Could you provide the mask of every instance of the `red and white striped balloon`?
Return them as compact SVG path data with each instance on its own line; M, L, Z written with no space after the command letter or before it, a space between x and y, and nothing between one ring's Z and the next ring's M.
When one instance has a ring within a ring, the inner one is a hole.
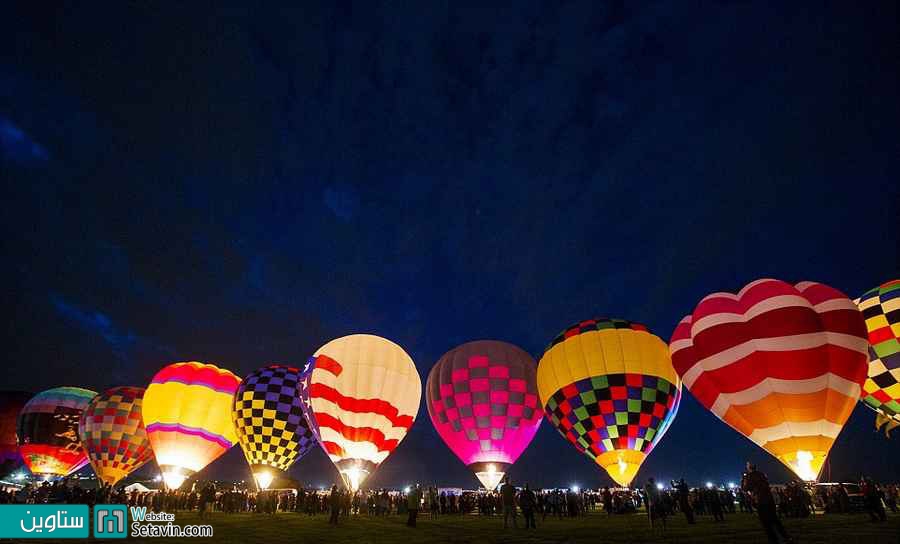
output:
M867 371L867 353L866 330L862 316L852 301L840 291L819 283L803 282L793 285L774 279L760 279L749 284L737 293L714 293L701 300L692 314L685 317L674 331L670 343L672 361L684 384L701 403L718 417L779 459L804 480L815 480L831 447L859 399Z
M323 448L337 467L348 488L355 491L363 482L390 454L406 435L417 414L421 397L421 380L412 359L400 346L386 339L371 335L357 334L332 340L317 350L313 357L314 366L309 379L308 395L313 421L313 427Z

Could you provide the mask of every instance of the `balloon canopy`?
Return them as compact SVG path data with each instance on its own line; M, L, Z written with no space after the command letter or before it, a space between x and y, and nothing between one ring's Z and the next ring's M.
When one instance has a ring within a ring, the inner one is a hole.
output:
M433 424L438 434L463 463L472 470L486 489L493 490L532 440L542 420L542 411L539 406L536 379L536 365L531 356L516 346L501 341L486 340L466 343L446 353L430 371L426 386L426 404Z
M389 455L406 435L416 416L421 398L421 380L412 359L400 346L384 338L365 334L355 334L330 341L316 351L310 361L312 365L308 393L312 416L313 430L317 435L323 448L334 463L348 488L356 491L365 480Z
M317 443L305 415L305 405L302 401L301 390L308 375L293 366L271 365L255 370L243 379L234 396L232 415L238 440L259 488L267 489L275 476L272 469L285 471Z
M142 402L145 389L138 387L115 387L104 392L93 398L82 413L79 428L79 436L91 464L98 478L106 484L114 485L122 479L151 460L153 455L142 420Z
M194 362L172 364L161 369L153 378L144 395L142 410L144 423L151 446L161 470L165 484L170 489L178 489L186 478L199 471L231 448L237 439L231 415L233 398L241 379L229 371L210 364Z
M91 400L98 393L86 389L75 387L60 387L38 393L26 403L19 416L17 426L17 433L21 454L25 464L34 475L66 476L77 471L89 462L78 436L78 427L81 414Z
M887 282L863 294L856 302L864 317L869 343L868 351L869 357L868 376L864 383L861 400L881 416L880 423L893 427L900 425L900 279Z
M668 429L677 414L681 396L681 382L672 365L665 342L651 333L643 325L620 319L596 318L575 324L558 334L546 349L539 363L537 374L538 389L548 419L575 448L603 467L618 484L628 487L644 461Z
M27 402L34 395L30 393L18 391L0 391L0 478L14 471L22 465L22 460L19 450L16 434L17 418Z
M843 293L821 283L803 282L793 285L774 279L761 279L749 284L737 293L714 293L701 300L692 314L685 317L674 331L670 344L673 362L684 383L700 403L729 425L776 457L805 481L816 480L831 447L859 399L867 368L867 346L865 325L858 309Z

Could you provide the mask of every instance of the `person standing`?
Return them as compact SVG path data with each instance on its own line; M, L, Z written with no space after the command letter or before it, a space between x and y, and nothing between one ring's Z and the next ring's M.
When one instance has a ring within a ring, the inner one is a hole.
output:
M429 506L429 510L431 519L438 519L438 508L439 510L437 488L433 486L429 488L429 494L428 498Z
M504 529L508 528L508 522L511 516L513 522L513 526L517 528L516 490L513 485L512 485L508 476L501 487L500 492L502 502L504 521Z
M659 491L654 480L651 476L648 480L644 488L647 511L650 523L652 529L654 526L654 521L659 519L664 530L666 527L666 513L661 503Z
M332 488L329 497L330 515L329 524L338 525L338 520L342 502L341 492L336 484L332 486Z
M870 516L871 521L876 522L881 522L886 521L886 512L882 498L882 494L871 478L864 477L860 484L860 489L864 497L867 511Z
M683 477L675 486L678 496L679 507L685 515L688 524L695 524L693 509L689 499L690 491Z
M776 511L775 499L771 491L769 482L765 474L757 470L755 465L747 462L747 472L742 476L741 489L749 494L756 507L759 518L769 542L777 544L780 536L786 543L794 543L793 539L788 535L781 522Z
M526 482L523 490L519 495L519 504L522 510L526 525L525 529L532 528L536 528L534 511L536 502L536 498L534 493Z
M416 527L416 520L422 499L422 492L418 482L410 491L407 497L407 503L408 517L407 526L412 527Z

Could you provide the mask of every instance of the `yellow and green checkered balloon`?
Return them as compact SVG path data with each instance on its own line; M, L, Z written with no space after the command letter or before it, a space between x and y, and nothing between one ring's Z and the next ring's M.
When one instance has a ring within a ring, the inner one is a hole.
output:
M856 302L865 319L869 342L869 360L868 377L864 384L861 401L879 414L876 424L880 426L887 423L890 429L900 424L900 278L885 283L863 294Z

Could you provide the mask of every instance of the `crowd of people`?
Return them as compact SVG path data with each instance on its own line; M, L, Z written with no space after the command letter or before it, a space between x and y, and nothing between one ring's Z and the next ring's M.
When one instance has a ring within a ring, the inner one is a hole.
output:
M881 486L866 477L850 490L844 483L811 488L802 482L791 482L782 486L772 486L764 474L749 462L740 486L721 487L711 486L692 488L682 479L665 488L650 478L642 488L585 490L569 489L534 490L528 483L516 488L508 477L495 492L475 491L449 492L433 486L423 488L416 485L401 491L382 489L351 492L336 484L330 490L299 488L256 492L232 486L219 488L212 482L198 482L185 491L129 491L104 485L90 489L82 488L77 481L63 479L0 489L0 503L23 503L126 504L160 512L197 511L202 519L212 512L273 514L277 512L295 512L310 516L328 514L330 523L336 524L351 516L375 516L406 515L408 525L415 527L420 510L433 518L450 515L502 516L504 527L519 527L519 517L525 529L536 529L538 519L579 517L598 510L610 515L634 513L643 507L653 526L665 529L668 517L683 514L689 524L695 524L699 516L708 516L715 522L724 522L727 515L738 512L756 514L770 542L792 542L780 520L784 517L807 517L816 509L828 514L865 510L874 522L885 521L887 508L896 513L898 509L898 487L894 485Z

